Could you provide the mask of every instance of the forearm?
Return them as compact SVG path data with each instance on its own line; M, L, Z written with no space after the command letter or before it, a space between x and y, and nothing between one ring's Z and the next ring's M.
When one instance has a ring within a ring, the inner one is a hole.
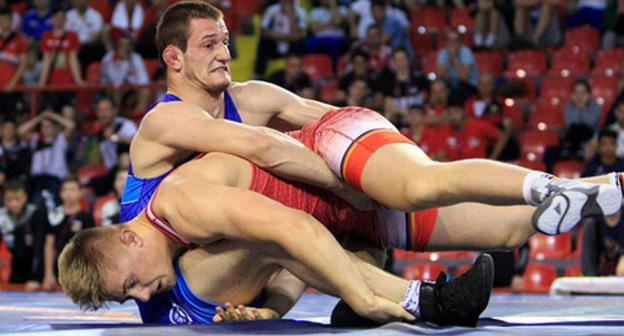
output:
M266 135L271 137L270 145L265 147L261 152L255 152L255 158L250 159L257 165L287 179L312 185L336 192L340 192L341 188L340 180L333 173L322 158L299 142L292 138L277 131L267 128L262 128Z
M51 58L47 54L45 55L43 60L41 66L40 74L38 84L40 86L44 86L47 82L49 74L51 70Z
M70 55L70 60L69 64L71 73L75 83L78 84L82 84L83 81L82 78L79 61L78 61L76 52L72 52Z
M319 279L329 286L355 310L366 309L369 304L373 304L373 293L346 253L325 227L308 216L307 224L297 226L296 230L282 232L282 238L276 242L313 274L317 274ZM310 275L295 266L288 269L302 280L316 282L315 279L305 278ZM320 284L314 283L315 287Z

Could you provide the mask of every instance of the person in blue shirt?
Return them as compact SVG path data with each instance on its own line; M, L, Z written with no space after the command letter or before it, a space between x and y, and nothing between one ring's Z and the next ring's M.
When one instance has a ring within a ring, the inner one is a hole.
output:
M454 89L465 87L461 89L475 91L478 81L478 75L475 58L470 48L462 44L461 36L456 30L449 30L446 37L446 46L439 51L437 55L436 66L436 72L437 78L447 81Z
M33 8L27 11L24 15L22 19L21 32L28 37L35 40L39 40L43 32L52 30L52 24L50 20L52 13L49 0L33 0Z

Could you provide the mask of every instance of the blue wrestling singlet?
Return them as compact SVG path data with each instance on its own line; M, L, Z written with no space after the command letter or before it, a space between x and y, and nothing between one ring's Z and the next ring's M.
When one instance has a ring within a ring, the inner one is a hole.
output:
M175 325L192 324L213 324L212 319L216 314L216 308L220 305L209 302L193 294L185 280L180 268L178 259L175 259L174 265L176 276L176 284L171 290L153 296L149 301L145 303L135 300L138 306L143 323L150 323ZM258 307L262 305L262 300L256 299L251 305Z
M128 175L121 200L120 221L125 223L137 216L146 206L160 183L174 168L161 175L150 178L141 178L134 175L131 162L128 169ZM241 123L242 121L235 105L231 97L227 91L224 91L224 119ZM158 104L171 102L182 101L177 96L167 93L148 108L148 112ZM179 162L178 166L187 161ZM189 159L195 156L192 154Z
M206 301L194 295L188 286L181 272L177 258L174 264L176 275L176 285L172 290L155 295L146 303L135 300L139 308L140 314L144 323L172 324L176 325L187 324L212 324L212 319L216 314L215 310L218 305Z

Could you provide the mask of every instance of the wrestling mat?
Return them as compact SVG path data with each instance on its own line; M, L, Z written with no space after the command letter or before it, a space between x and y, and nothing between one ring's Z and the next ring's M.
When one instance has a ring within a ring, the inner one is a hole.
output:
M440 328L422 323L414 325L395 323L372 329L346 329L332 328L327 325L330 312L337 299L319 294L306 294L284 321L256 321L217 325L185 326L156 326L140 324L138 312L133 302L122 304L111 304L110 309L91 313L83 313L61 293L32 294L3 292L0 296L0 333L20 335L168 335L230 335L253 334L280 335L342 334L355 335L565 335L624 335L624 298L620 296L559 296L494 294L487 309L480 320L477 328L446 327Z

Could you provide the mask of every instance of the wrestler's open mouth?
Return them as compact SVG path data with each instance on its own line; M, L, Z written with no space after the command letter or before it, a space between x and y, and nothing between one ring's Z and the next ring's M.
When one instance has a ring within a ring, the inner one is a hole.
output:
M222 71L229 72L229 70L227 66L222 66L224 67L220 67L213 69L215 70L210 71L213 72Z

